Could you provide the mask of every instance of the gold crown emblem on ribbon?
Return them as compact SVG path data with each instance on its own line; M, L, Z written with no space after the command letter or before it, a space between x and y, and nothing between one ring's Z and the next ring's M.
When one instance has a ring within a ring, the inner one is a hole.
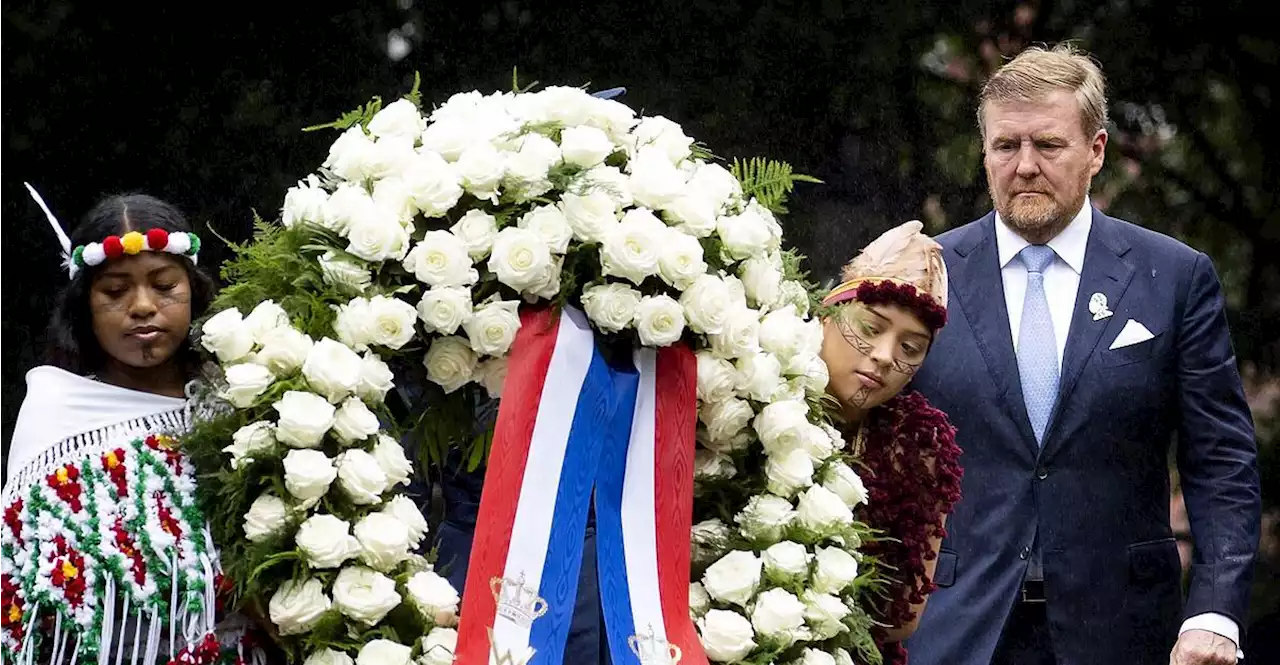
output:
M637 657L642 665L678 665L683 656L679 647L657 636L651 624L646 632L640 632L628 638L628 646Z
M497 604L496 614L526 628L548 611L548 603L537 595L537 588L525 585L525 576L523 572L514 580L498 577L491 578L490 587Z
M487 631L491 646L491 662L497 665L527 665L534 655L536 650L531 647L526 647L525 653L521 655L513 655L509 650L500 652L495 641L492 627L486 629Z

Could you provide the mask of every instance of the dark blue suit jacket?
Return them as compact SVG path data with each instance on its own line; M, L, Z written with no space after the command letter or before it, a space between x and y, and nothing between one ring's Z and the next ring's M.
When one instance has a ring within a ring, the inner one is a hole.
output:
M1222 613L1245 626L1253 560L1259 539L1260 499L1254 432L1230 341L1220 283L1208 257L1170 238L1095 211L1062 367L1059 397L1041 448L1036 443L1024 405L997 256L994 214L939 236L950 277L949 319L913 384L956 425L964 470L963 497L949 519L935 578L940 588L930 599L916 635L907 644L913 665L987 665L1025 574L1030 546L1039 528L1053 647L1060 665L1166 664L1183 618L1206 612ZM1179 557L1170 526L1168 452L1174 442L1195 544L1189 594L1183 603ZM1108 348L1130 318L1146 325L1154 339L1113 350ZM1092 293L1104 293L1113 316L1095 322L1087 306Z

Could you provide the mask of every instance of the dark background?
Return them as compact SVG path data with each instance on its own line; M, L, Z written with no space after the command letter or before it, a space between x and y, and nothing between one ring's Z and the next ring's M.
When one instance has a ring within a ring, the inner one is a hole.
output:
M665 114L722 157L771 155L825 181L825 185L801 185L785 223L789 238L809 254L814 275L825 279L870 237L906 219L919 218L935 233L978 217L989 208L974 117L975 92L991 69L1029 43L1075 39L1099 58L1109 78L1112 120L1106 167L1093 188L1093 202L1109 213L1174 235L1212 255L1226 287L1235 341L1258 426L1268 507L1280 496L1274 451L1280 408L1280 204L1280 131L1274 107L1280 72L1280 45L1265 2L1121 0L1095 2L855 1L767 2L688 0L631 3L407 0L360 3L99 3L50 1L3 4L3 209L2 410L5 448L24 392L22 374L38 362L55 291L65 281L54 237L21 185L30 180L69 227L103 194L140 190L171 200L196 220L203 237L202 265L217 266L227 249L210 231L236 242L248 238L253 210L276 217L286 188L321 164L334 133L301 133L302 126L329 121L375 94L392 101L421 73L424 102L440 102L456 91L508 89L516 66L522 82L628 88L622 101L649 114ZM1272 568L1260 567L1259 614L1277 605ZM1280 555L1274 535L1264 541L1264 558Z

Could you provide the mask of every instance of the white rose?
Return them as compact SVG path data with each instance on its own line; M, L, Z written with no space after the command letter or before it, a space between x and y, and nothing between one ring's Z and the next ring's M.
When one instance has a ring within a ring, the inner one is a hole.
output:
M346 236L355 220L378 215L377 207L369 193L361 183L344 182L339 185L329 197L324 205L322 226L342 236Z
M287 190L282 209L282 222L285 227L292 227L301 223L308 223L322 225L324 218L324 208L329 195L320 185L319 179L315 175L311 175L304 181L299 181L298 185Z
M705 429L700 429L696 434L697 441L708 449L727 454L744 451L757 442L752 432L747 429L742 429L726 439L712 441Z
M500 356L506 355L521 325L518 313L519 301L491 301L479 307L463 326L472 347L479 355Z
M340 255L332 250L328 250L318 259L323 280L328 284L347 288L357 293L362 292L370 285L372 277L368 268L360 262L344 255Z
M680 125L662 116L644 117L633 131L637 149L652 148L659 150L665 155L671 164L678 164L690 155L693 139L685 135Z
M635 324L641 344L648 346L666 346L677 342L683 333L685 325L683 310L677 301L665 295L644 296L637 307Z
M220 362L228 364L241 359L252 351L255 342L252 332L244 322L241 313L235 307L220 312L204 322L200 329L201 343L205 349L217 355Z
M426 619L436 625L452 626L457 624L460 596L448 580L432 571L422 571L413 575L405 585L410 599Z
M466 338L452 336L439 338L433 341L425 357L424 362L429 380L442 386L447 393L451 393L471 381L477 367L477 357Z
M550 139L535 132L523 136L519 141L520 147L516 153L507 155L505 178L508 184L518 191L523 201L549 191L552 186L548 178L548 172L561 161L560 148Z
M372 195L372 199L376 207L405 226L407 230L412 231L413 227L413 219L418 211L413 199L413 194L408 185L402 178L397 176L384 178L380 180L375 184Z
M839 547L817 547L814 572L812 578L812 589L819 593L840 594L858 577L858 564L855 557Z
M282 377L291 373L303 364L313 345L313 339L288 325L267 331L261 339L262 348L253 356L254 362L264 366L274 374Z
M388 365L376 354L371 351L367 351L362 358L360 379L356 392L361 398L375 404L383 402L387 393L394 387L394 375Z
M313 448L319 445L324 436L333 425L335 417L335 408L323 398L313 393L300 391L287 391L272 407L280 416L275 432L277 440L281 443L294 448Z
M636 311L642 297L640 292L627 285L618 283L607 283L586 288L581 298L587 316L600 330L607 333L618 332L630 326L635 319Z
M755 414L751 406L743 400L734 397L730 397L719 401L708 404L704 403L699 411L699 417L707 428L708 436L712 442L723 443L730 440L747 426Z
M638 285L647 277L658 273L658 262L662 244L666 236L667 228L646 209L633 209L602 240L600 257L604 276L619 276Z
M343 569L337 576L332 587L334 604L342 614L356 621L369 625L373 625L381 621L387 613L401 602L394 580L371 569L359 566L351 566Z
M696 353L697 371L697 387L696 392L698 400L704 403L712 403L724 400L734 396L738 376L736 370L732 364L704 350Z
M230 463L231 469L238 469L241 465L252 461L252 453L271 450L276 445L275 430L275 425L265 421L258 421L240 428L232 435L233 443L229 446L222 448L222 452L230 454L232 458Z
M323 649L312 653L304 662L303 665L354 665L354 662L350 656L345 653L331 649Z
M664 216L671 225L682 232L696 238L704 238L715 232L718 212L716 204L703 193L698 191L691 182L686 193L663 208Z
M356 660L356 665L412 665L412 648L386 639L374 639L364 644L360 651Z
M340 566L347 560L359 552L360 544L350 532L350 525L345 521L333 515L317 514L310 517L301 524L295 536L296 543L305 556L311 568L320 569L335 568Z
M568 163L588 168L602 163L616 149L606 133L598 128L587 126L579 126L565 128L561 134L560 146L564 159Z
M342 344L357 352L365 352L371 342L373 334L373 320L369 298L354 298L344 305L334 306L336 314L333 326L338 339Z
M421 639L422 654L419 658L420 665L453 665L458 635L454 628L440 627L435 627L426 636Z
M411 547L417 547L428 532L428 524L421 512L411 499L402 494L398 494L383 507L382 512L391 516L403 524L408 529Z
M376 139L372 148L367 155L367 162L364 166L366 178L377 179L400 176L411 168L417 157L414 147L414 139L409 137L393 136Z
M808 421L809 407L805 402L797 400L785 400L771 403L764 407L754 421L753 425L766 452L771 455L779 454L800 448L805 429L811 425Z
M506 357L493 358L480 363L475 372L476 379L486 390L489 396L496 399L501 397L508 369L508 362Z
M293 496L303 501L317 500L326 493L337 474L332 461L322 451L303 449L290 451L283 459L286 488Z
M816 395L824 395L830 379L826 364L818 355L803 360L806 368L795 377L797 383L807 394ZM799 362L798 357L793 359L792 364Z
M417 280L433 287L455 287L470 286L478 280L478 272L474 269L467 244L463 239L448 231L434 230L426 233L422 241L417 243L405 258L403 264L405 269L413 273Z
M806 648L802 651L801 658L794 665L836 665L836 660L834 656L825 652L812 648Z
M506 173L506 166L503 155L492 145L486 142L474 144L463 150L455 165L455 169L461 177L462 185L467 192L480 199L490 200L496 198L498 187Z
M464 287L433 287L424 294L417 307L418 318L423 322L425 331L429 333L439 333L445 335L451 335L471 317L473 304L470 288Z
M561 209L554 205L541 205L522 216L518 223L518 227L532 231L544 241L552 252L562 254L566 252L570 241L573 237L573 230Z
M701 481L713 481L733 478L737 474L737 470L731 458L720 453L700 448L695 452L694 467L694 478Z
M312 577L302 582L287 581L280 586L270 599L268 608L271 621L276 625L281 635L292 635L308 632L331 606L330 599L325 595L321 581Z
M417 159L400 175L405 187L410 194L414 205L428 218L437 218L443 216L455 206L463 194L460 175L438 154L429 150L419 150Z
M791 502L786 499L768 494L752 496L745 507L734 519L744 537L755 542L777 542L784 532L794 520L795 514Z
M782 363L785 369L790 369L789 374L799 373L808 368L804 365L793 366L792 360L803 354L798 360L807 364L810 358L817 355L821 349L821 333L820 322L815 319L812 325L797 316L793 305L787 305L766 314L761 320L759 337L761 346L764 350L776 355Z
M410 100L402 98L382 108L370 121L367 126L369 133L376 137L397 136L417 140L425 129L426 123L415 104Z
M791 541L782 541L771 546L762 552L761 557L765 572L770 578L780 583L787 580L807 578L810 556L805 547L798 543Z
M559 205L576 238L581 242L592 243L600 242L611 233L618 223L616 202L605 191L594 190L582 196L567 192L562 195Z
M677 289L687 289L699 276L704 276L707 270L707 265L703 259L702 246L696 238L673 229L668 229L663 236L658 259L659 273L664 281Z
M589 102L590 114L586 122L603 130L616 142L623 138L638 121L635 117L635 112L630 107L615 100L591 97Z
M790 643L798 636L799 629L804 625L804 604L794 595L783 589L775 588L762 592L757 600L751 615L752 625L757 633Z
M353 503L361 506L380 503L382 493L388 488L388 478L376 459L369 453L360 449L350 449L340 454L335 460L338 484L348 495Z
M738 274L744 285L749 300L753 305L762 310L766 310L772 307L779 301L781 293L782 274L780 269L769 257L759 256L748 259L741 264Z
M759 312L744 307L738 308L731 308L724 321L721 332L708 335L713 352L726 359L736 359L752 355L760 351L758 339L759 327Z
M635 204L655 209L661 209L679 199L685 192L686 175L673 165L662 152L651 148L642 148L628 164L630 174L629 185Z
M745 607L754 596L760 581L762 564L753 552L737 550L727 554L706 569L702 582L709 595L719 601Z
M694 524L691 528L692 558L696 562L705 563L718 558L727 551L732 533L727 525L715 518Z
M450 228L450 232L462 241L471 259L478 261L488 256L498 233L496 220L494 216L477 209L471 209Z
M254 542L260 542L278 533L287 523L288 511L287 507L281 499L273 495L263 494L256 499L244 517L243 529L247 540Z
M524 292L538 285L546 279L547 270L552 264L551 252L546 243L536 234L529 230L516 227L508 227L501 230L496 237L488 264L489 270L494 273L498 280L519 292Z
M370 299L370 313L372 320L370 342L392 349L399 349L412 340L415 334L414 322L417 317L417 313L414 307L408 303L393 297L377 295Z
M431 117L432 121L425 129L421 137L422 149L436 153L449 162L456 162L467 147L477 142L474 131L470 131L475 127L464 118L458 117L449 118L438 114L446 107L441 106Z
M564 257L560 255L554 255L551 262L544 271L538 281L527 290L523 295L526 301L535 302L537 298L548 299L556 297L561 291L561 275L564 263Z
M355 524L353 532L360 545L360 560L374 569L385 572L389 572L408 556L410 545L410 535L407 527L393 516L382 512L375 512L367 515Z
M813 485L801 495L798 503L797 514L800 523L811 530L822 532L850 525L853 521L852 511L839 495L819 485Z
M711 598L701 583L697 582L690 583L689 594L689 603L691 616L695 618L704 616L710 608Z
M698 625L702 644L709 659L716 662L737 662L744 658L756 647L752 625L746 618L734 611L713 609L709 611L699 620Z
M835 665L855 665L855 663L848 651L842 648L836 648L832 653L833 658Z
M289 318L285 310L270 299L259 303L244 319L244 324L249 330L257 344L262 344L266 335L274 329L289 326Z
M822 486L839 496L851 509L868 501L868 492L862 480L853 469L841 462L835 462L826 469L822 476Z
M227 367L224 373L228 386L221 396L237 408L244 409L252 405L256 398L264 392L271 386L275 379L270 370L263 366L252 362L244 362Z
M581 177L581 181L586 191L603 192L613 201L617 210L621 210L632 206L634 202L630 186L630 178L616 167L600 165L587 170Z
M760 352L740 357L735 364L739 374L739 393L758 402L768 403L773 400L776 393L783 383L781 375L781 366L777 358L771 354Z
M729 216L721 216L717 221L717 232L721 240L723 248L730 259L743 260L764 254L770 249L771 234L768 222L760 213L759 207L749 207L740 214Z
M840 598L833 595L818 593L810 589L806 589L800 598L805 605L805 620L815 634L816 638L823 640L831 638L847 629L841 621L852 612Z
M350 397L344 401L336 413L332 428L339 441L348 445L363 441L378 431L379 423L376 415L357 397Z
M345 251L359 258L373 262L403 259L408 251L411 239L400 219L390 212L375 205L364 214L352 220L347 233L348 243Z
M769 456L766 465L767 486L769 491L784 497L790 497L800 490L811 485L813 481L814 465L811 457L804 450L794 449L783 453Z
M367 177L368 165L372 158L374 143L364 132L363 128L357 125L348 129L331 145L328 157L322 165L344 180L361 180Z
M700 274L691 281L680 296L680 302L683 307L691 329L698 333L710 335L724 333L726 323L732 314L740 311L744 304L735 302L729 286L719 277L707 274Z
M693 175L690 179L688 186L689 190L697 192L715 204L717 214L725 205L741 199L742 195L741 185L738 179L728 170L718 164L707 162L699 162Z
M393 438L384 434L379 434L375 445L371 452L378 465L386 475L387 483L391 486L402 484L407 484L414 468L405 455L403 447Z
M803 317L809 314L810 303L809 293L800 282L793 280L786 280L781 284L779 300L781 303L794 305L797 315Z
M303 363L302 372L307 381L309 387L332 402L336 403L355 391L360 383L362 360L360 356L345 344L326 337L313 345Z

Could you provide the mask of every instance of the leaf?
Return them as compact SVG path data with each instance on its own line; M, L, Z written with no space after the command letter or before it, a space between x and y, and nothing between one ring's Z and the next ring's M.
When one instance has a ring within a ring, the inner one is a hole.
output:
M741 183L744 197L756 199L760 205L774 213L779 215L787 213L785 205L788 197L797 182L822 183L818 179L811 176L793 173L791 166L785 162L757 157L745 161L735 158L730 171Z

